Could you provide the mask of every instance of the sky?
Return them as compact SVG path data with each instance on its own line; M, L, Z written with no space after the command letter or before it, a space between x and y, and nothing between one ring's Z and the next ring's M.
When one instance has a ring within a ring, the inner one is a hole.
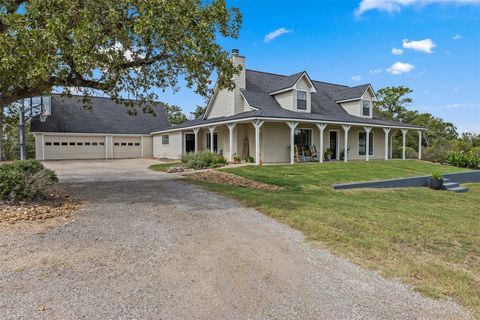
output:
M243 21L239 39L217 39L226 50L237 48L246 59L246 68L287 75L306 70L312 79L352 86L370 82L375 90L387 86L405 85L414 91L410 96L415 101L408 108L430 113L455 124L460 132L480 132L480 0L400 0L310 1L278 0L274 1L260 0L241 1L227 0L227 5L239 8L243 15ZM196 105L204 105L204 98L195 95L191 89L182 86L180 92L158 92L160 101L181 106L185 113L193 111Z

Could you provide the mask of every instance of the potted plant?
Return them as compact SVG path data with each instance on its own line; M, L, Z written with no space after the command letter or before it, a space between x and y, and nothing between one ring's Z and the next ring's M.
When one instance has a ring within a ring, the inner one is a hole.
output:
M439 190L443 189L443 177L437 172L433 172L430 181L430 188L435 190Z
M324 153L324 160L326 161L330 161L331 159L332 152L330 148L327 148L325 152Z
M237 164L241 162L241 160L240 156L236 153L234 153L233 156L233 161L236 165Z

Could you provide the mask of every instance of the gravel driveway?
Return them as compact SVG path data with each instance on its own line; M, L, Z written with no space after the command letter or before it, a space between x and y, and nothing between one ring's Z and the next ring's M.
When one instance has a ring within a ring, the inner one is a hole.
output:
M24 227L14 231L0 225L0 319L462 319L467 317L453 301L435 301L422 297L406 286L383 278L305 243L301 234L237 202L174 179L172 175L147 171L146 167L154 160L118 160L114 161L87 161L53 162L46 164L58 171L62 182L86 202L85 207L65 222L34 227Z

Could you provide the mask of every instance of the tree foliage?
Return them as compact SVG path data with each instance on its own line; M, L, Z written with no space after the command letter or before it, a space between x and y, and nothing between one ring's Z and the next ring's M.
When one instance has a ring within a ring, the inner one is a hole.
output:
M164 104L164 110L167 116L170 125L176 125L184 122L188 120L187 116L183 113L181 108L178 106L174 105Z
M121 97L135 98L144 105L144 111L152 111L148 102L158 97L149 90L153 88L178 90L178 81L183 78L187 86L204 97L210 93L210 76L216 71L218 78L218 86L233 89L232 75L240 71L228 58L229 54L217 42L218 37L238 38L242 15L237 8L227 8L225 0L214 0L210 1L192 0L167 1L157 0L0 0L0 106L4 107L19 99L48 94L55 88L61 88L66 95L72 87L86 96L98 89L119 103Z
M194 111L189 113L191 114L191 117L192 119L196 119L203 116L206 110L206 107L204 107L197 105Z
M375 112L383 116L388 119L397 120L401 120L401 119L407 111L407 105L414 101L410 98L404 96L414 91L404 86L398 86L396 87L388 87L382 88L377 91L377 96L378 100L374 104Z

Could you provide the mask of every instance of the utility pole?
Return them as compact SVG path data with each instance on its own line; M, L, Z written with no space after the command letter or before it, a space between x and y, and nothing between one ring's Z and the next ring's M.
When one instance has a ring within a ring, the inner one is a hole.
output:
M20 160L26 160L26 153L25 132L25 99L22 99L22 102L20 108L20 113L19 120L20 118L19 129L19 135L20 155Z

